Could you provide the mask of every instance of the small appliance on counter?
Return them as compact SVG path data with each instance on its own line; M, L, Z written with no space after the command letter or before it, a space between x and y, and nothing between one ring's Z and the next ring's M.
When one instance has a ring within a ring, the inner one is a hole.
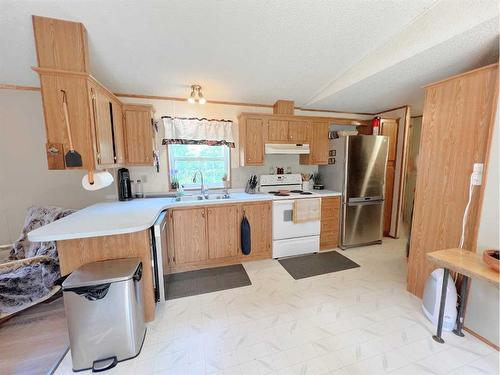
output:
M130 176L129 170L125 168L122 168L118 170L118 195L119 201L125 201L133 199Z

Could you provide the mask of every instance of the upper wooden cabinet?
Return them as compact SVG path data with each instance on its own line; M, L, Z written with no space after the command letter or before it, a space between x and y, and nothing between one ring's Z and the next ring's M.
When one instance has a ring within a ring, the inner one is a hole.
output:
M267 121L267 133L266 142L271 143L308 143L310 136L310 121L304 120L290 120L269 118Z
M267 122L267 135L266 140L269 142L276 142L287 143L289 138L288 131L288 120L272 119L268 119Z
M47 140L46 149L49 169L66 169L64 155L69 151L69 139L63 107L63 97L65 97L68 110L68 118L74 149L82 156L83 168L90 170L97 168L121 167L126 161L126 150L130 156L131 164L151 165L153 161L153 147L151 123L152 106L128 105L128 119L130 138L126 145L124 131L124 117L121 103L114 94L97 81L89 72L89 62L86 30L82 23L32 16L39 68L33 68L40 76Z
M239 118L239 142L240 164L244 166L255 166L264 164L264 139L263 135L265 119L258 116L246 115L241 115Z
M292 120L288 122L288 138L289 142L296 143L310 143L310 138L311 122L307 120Z
M328 164L329 150L329 141L328 136L329 126L329 122L325 121L312 121L310 133L311 133L310 140L310 154L302 155L301 154L299 160L301 164L324 165Z
M37 55L38 67L45 68L86 73L90 73L89 63L89 59L86 29L82 23L37 16L32 17Z
M133 165L152 165L154 161L154 148L153 111L153 107L149 105L131 105L123 104L125 145L125 152L126 164Z

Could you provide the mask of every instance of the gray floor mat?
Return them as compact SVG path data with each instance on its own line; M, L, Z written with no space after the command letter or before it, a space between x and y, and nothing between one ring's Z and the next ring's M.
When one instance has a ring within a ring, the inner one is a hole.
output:
M283 259L279 259L279 262L294 279L300 279L349 269L359 267L361 266L336 251L329 251L331 252L319 253L287 258Z
M218 291L252 285L250 279L244 268L241 264L205 269L185 272L165 275L165 299L167 300L196 295Z

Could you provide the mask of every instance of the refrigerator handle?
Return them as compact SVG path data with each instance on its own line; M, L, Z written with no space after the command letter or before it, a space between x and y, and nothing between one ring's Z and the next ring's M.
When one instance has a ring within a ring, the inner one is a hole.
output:
M354 206L361 206L378 205L383 204L384 200L375 200L371 201L364 201L350 202L346 205L351 207Z

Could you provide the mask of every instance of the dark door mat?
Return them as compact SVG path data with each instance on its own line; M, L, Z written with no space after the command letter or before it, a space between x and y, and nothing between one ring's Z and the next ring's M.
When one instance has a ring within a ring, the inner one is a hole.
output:
M278 261L292 277L296 280L329 273L360 267L360 265L335 251L329 251L331 252L320 253L281 259Z
M196 295L218 291L246 286L252 285L249 277L244 268L241 264L234 265L191 271L165 275L165 299L167 300Z

